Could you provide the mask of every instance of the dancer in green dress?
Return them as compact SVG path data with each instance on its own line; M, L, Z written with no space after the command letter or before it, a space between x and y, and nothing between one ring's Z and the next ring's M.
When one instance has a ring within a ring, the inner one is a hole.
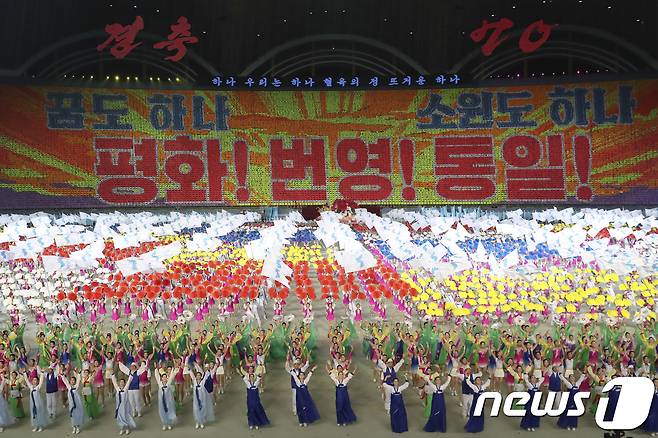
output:
M8 384L8 403L10 410L15 418L20 419L25 418L25 413L23 405L23 396L22 396L24 385L20 376L14 370L10 376Z

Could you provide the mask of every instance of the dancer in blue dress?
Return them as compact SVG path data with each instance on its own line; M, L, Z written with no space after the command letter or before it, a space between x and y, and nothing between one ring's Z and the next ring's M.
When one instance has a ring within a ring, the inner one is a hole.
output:
M658 378L653 378L654 388L654 393L649 413L646 420L642 427L645 431L649 433L653 437L657 436L658 430Z
M270 424L269 420L261 403L259 386L261 381L260 377L256 376L252 368L249 373L244 376L243 380L247 389L247 416L249 428L258 430L262 426Z
M446 420L446 411L444 394L444 390L450 385L451 378L449 375L443 385L440 381L441 377L437 375L434 379L434 382L430 381L429 376L424 375L426 382L425 392L432 395L431 408L429 417L423 430L427 432L446 432L447 421Z
M399 379L395 378L392 383L392 385L385 383L382 385L387 396L390 400L390 416L391 428L394 433L402 433L408 431L408 426L407 415L402 393L405 390L409 387L408 381L401 385L399 383Z
M538 382L537 378L532 374L529 378L526 374L524 378L528 392L530 396L530 400L525 405L525 415L521 418L520 427L528 431L535 431L540 425L540 417L533 415L532 412L531 407L533 403L533 399L536 393L540 392L541 383Z
M465 419L469 416L473 402L473 395L471 387L467 384L469 383L473 384L476 378L483 375L480 373L473 373L469 366L465 366L462 373L457 373L453 376L458 378L461 383L462 399L460 406L462 407L462 415ZM464 360L463 356L461 360Z
M12 412L10 412L8 403L2 395L0 395L0 432L3 432L5 427L10 426L14 424L16 420ZM5 378L0 376L0 394L4 394L4 392L7 382Z
M81 376L78 374L75 378L74 384L71 384L66 376L61 376L62 381L67 389L68 406L71 423L73 429L72 434L80 434L80 428L86 421L86 417L83 404L79 391L81 380Z
M478 376L473 384L469 379L465 380L466 383L473 392L473 398L468 420L464 428L468 433L476 433L484 431L484 416L482 413L479 415L474 415L474 412L477 405L477 401L480 395L484 393L491 383L488 378L486 382L482 383L482 378Z
M179 370L178 368L173 369L172 368L168 374L166 368L161 368L155 372L155 377L158 387L158 411L163 426L161 430L171 430L177 421L176 407L173 390L174 388L172 385L174 381L175 377Z
M377 367L382 371L380 377L385 403L385 410L389 413L390 405L390 393L384 390L383 384L385 384L390 386L393 385L393 380L397 378L397 373L402 365L404 364L404 359L399 360L394 366L393 358L390 358L385 362L379 359L377 363Z
M351 423L356 422L357 418L352 409L347 386L348 382L352 379L356 370L352 373L348 372L347 375L340 364L335 371L330 373L330 377L336 386L336 417L338 426L345 426Z
M123 436L124 432L126 435L130 434L131 430L137 428L132 412L132 408L130 404L126 382L124 379L117 381L115 375L112 374L111 379L113 386L115 389L115 398L116 402L115 407L115 418L120 430L119 434ZM133 376L129 376L129 379L137 378Z
M29 389L30 410L29 412L33 429L31 430L34 432L41 432L49 423L49 415L47 411L46 404L42 398L41 391L45 381L45 375L38 370L40 376L38 380L35 376L30 382L27 375L23 374L23 378Z
M309 382L313 372L316 369L317 365L312 367L310 372L308 374L301 372L298 374L291 372L297 388L296 391L296 410L300 427L306 427L320 418L319 414L308 389L308 382Z
M287 359L285 366L286 371L291 375L292 402L292 409L293 415L297 415L297 402L296 391L297 389L294 377L295 375L298 376L302 372L306 372L306 371L310 365L307 359L303 364L298 360L294 360L291 366L291 359L290 355Z
M567 380L562 374L560 377L562 382L569 391L567 406L564 412L560 416L557 423L558 427L572 431L572 430L576 430L578 423L578 416L567 416L568 411L576 409L575 397L579 390L581 384L587 377L585 373L582 373L579 379L576 382L575 377L572 373ZM655 395L654 400L655 402Z

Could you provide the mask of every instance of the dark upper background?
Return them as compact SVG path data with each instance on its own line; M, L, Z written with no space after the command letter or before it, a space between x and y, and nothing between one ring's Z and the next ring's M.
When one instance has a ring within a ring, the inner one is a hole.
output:
M475 80L497 78L578 75L654 75L658 70L658 0L652 0L324 0L0 0L0 76L57 80L95 76L97 81L116 74L142 80L158 76L180 77L184 83L206 84L213 74L236 75L357 74L367 73L398 74L431 73L457 71ZM510 38L488 59L479 53L480 46L469 39L469 33L485 19L493 21L502 17L513 19L518 30L539 19L559 24L548 43L532 57L523 57L518 48L518 36ZM98 53L94 48L105 39L103 28L108 23L130 24L138 14L145 20L145 29L137 39L148 41L122 61L115 60L108 52ZM152 43L165 38L180 15L187 16L192 26L192 33L201 40L179 65L163 60L164 52L151 49Z

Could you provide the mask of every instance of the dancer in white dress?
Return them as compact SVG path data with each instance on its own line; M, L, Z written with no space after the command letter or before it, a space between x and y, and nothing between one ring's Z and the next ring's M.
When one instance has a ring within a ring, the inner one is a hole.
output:
M71 384L69 380L66 376L61 376L62 381L67 388L68 406L71 423L73 429L72 434L80 434L80 427L86 422L84 407L79 391L81 379L80 375L76 373L74 384Z
M113 374L111 378L115 391L115 397L116 401L115 410L115 418L120 429L119 435L127 434L126 435L130 434L131 429L136 429L136 424L132 414L132 409L128 395L126 382L123 378L117 382L116 378ZM130 376L130 380L137 377Z
M198 364L194 363L197 368L196 373L190 372L190 376L192 383L193 411L196 429L203 429L206 424L215 420L214 405L214 401L211 393L207 391L206 387L209 379L212 379L216 372L217 365L211 370L204 373Z
M158 392L158 410L164 430L171 430L177 421L176 408L173 392L173 382L178 369L172 369L167 375L167 370L164 368L155 371L155 378L159 389Z
M5 428L14 424L15 423L15 419L13 415L14 414L9 411L9 407L7 402L3 396L0 396L0 432L3 432ZM4 377L0 377L0 394L4 394L5 389L7 382Z
M45 403L41 394L41 390L45 382L44 374L39 371L39 379L35 378L30 381L27 376L28 375L23 374L23 378L29 389L30 410L29 413L31 419L32 429L33 432L41 432L49 423L49 417Z

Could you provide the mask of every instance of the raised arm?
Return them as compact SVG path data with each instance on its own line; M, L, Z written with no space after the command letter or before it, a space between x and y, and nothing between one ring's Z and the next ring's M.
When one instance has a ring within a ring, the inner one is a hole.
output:
M114 374L112 374L111 379L113 385L116 392L117 390L117 393L120 389L117 382L116 377Z
M61 379L64 384L69 391L72 389L71 385L67 377L63 375L62 377L61 375Z
M451 380L451 376L447 376L447 380L440 386L440 390L443 391L449 386Z
M117 361L117 364L120 371L127 376L131 375L130 374L130 369L127 367L121 362Z
M34 387L30 381L29 381L28 377L24 372L21 376L27 387L31 390L35 389L34 388Z
M39 379L39 383L37 385L34 389L39 390L42 388L45 381L45 375L43 374L41 374Z
M479 390L476 385L471 382L470 379L467 379L465 380L468 386L475 392L479 392Z

